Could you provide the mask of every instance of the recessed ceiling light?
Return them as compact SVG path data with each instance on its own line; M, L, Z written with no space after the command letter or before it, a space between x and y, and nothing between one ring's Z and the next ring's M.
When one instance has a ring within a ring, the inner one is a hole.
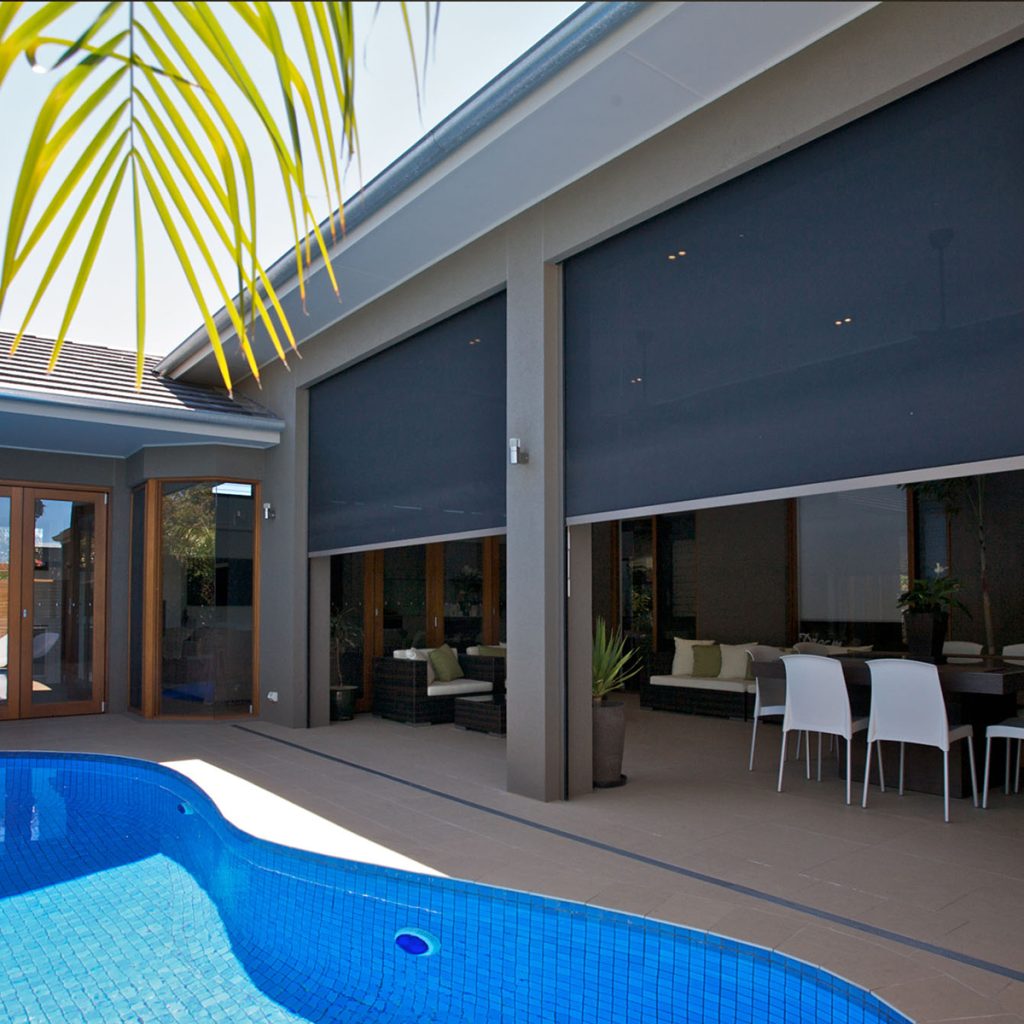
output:
M843 322L848 324L852 322L852 318L850 317L846 317Z
M668 260L672 261L676 259L678 257L674 254L669 254L667 258Z
M635 384L641 383L643 380L643 376L639 376L631 378L630 383Z
M679 250L678 252L678 256L686 256L687 254L686 250Z
M478 337L469 340L468 344L471 346L475 346L479 344L481 339Z

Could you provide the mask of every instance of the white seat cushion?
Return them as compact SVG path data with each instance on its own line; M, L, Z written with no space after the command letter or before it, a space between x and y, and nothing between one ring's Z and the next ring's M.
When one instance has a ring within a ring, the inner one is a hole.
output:
M476 693L491 693L493 688L492 683L488 682L463 678L449 683L436 683L429 685L427 690L428 696L449 696Z
M651 685L671 686L684 688L714 690L730 692L755 693L756 686L754 682L741 679L724 679L719 677L709 678L689 676L656 676L649 677Z

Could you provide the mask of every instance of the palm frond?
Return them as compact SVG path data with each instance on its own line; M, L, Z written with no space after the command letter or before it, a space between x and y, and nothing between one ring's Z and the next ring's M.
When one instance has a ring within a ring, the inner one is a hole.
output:
M0 259L0 308L18 276L35 275L19 341L44 298L64 282L61 272L75 239L86 238L83 257L69 285L54 360L71 327L120 201L130 204L138 384L141 380L146 332L146 246L160 236L172 252L194 298L226 387L233 388L221 327L201 283L209 279L252 375L259 380L259 365L251 343L261 327L281 360L296 349L295 334L258 254L258 161L250 142L253 119L272 156L267 163L289 216L297 291L305 308L307 276L320 265L335 295L341 294L332 263L332 246L344 229L341 184L345 163L357 155L358 137L354 106L355 50L351 2L273 5L263 0L234 0L228 3L109 0L103 4L45 3L33 10L18 2L0 4L0 87L19 56L54 78L27 143L16 182ZM419 103L420 75L407 3L398 4L407 35ZM90 12L84 29L60 32L78 8ZM311 179L323 188L326 209L315 210L309 194ZM249 69L261 60L271 71L274 89L260 88L264 78ZM430 57L432 4L427 0L425 59ZM41 271L35 267L44 242L53 250ZM47 69L39 54L56 48L58 54ZM150 213L159 230L142 230Z

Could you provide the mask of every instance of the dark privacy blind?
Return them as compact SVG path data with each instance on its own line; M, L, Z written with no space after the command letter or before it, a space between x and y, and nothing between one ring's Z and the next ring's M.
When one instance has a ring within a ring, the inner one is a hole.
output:
M1017 44L572 258L565 264L566 511L574 516L1024 453L1024 44Z
M506 301L502 292L314 386L310 391L309 551L324 551L505 527Z

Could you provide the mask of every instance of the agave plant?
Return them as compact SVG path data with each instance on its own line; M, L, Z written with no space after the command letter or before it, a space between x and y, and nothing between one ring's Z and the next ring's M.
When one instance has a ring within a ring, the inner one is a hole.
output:
M639 673L642 666L638 651L626 650L624 637L619 629L609 630L603 618L599 617L596 622L595 627L592 661L592 696L595 701L605 701L609 693L624 686L625 682Z
M152 2L0 4L0 88L19 57L52 76L53 83L29 139L14 192L0 266L0 309L13 281L45 239L50 253L11 349L15 350L45 295L55 284L66 297L66 307L49 366L55 365L119 199L126 195L133 212L137 383L141 383L146 324L145 222L152 213L173 250L203 319L226 387L232 386L221 334L199 282L204 273L211 279L255 380L260 378L250 341L259 322L282 360L297 344L278 296L257 253L257 199L259 167L238 116L247 107L271 146L281 196L291 218L296 279L304 305L307 274L315 257L322 261L336 295L339 287L331 265L330 245L344 228L340 177L358 147L353 98L355 55L352 3ZM279 112L249 70L255 50L269 57ZM68 281L60 271L80 234L86 239L81 261ZM408 4L399 3L415 72L418 76ZM426 2L426 59L439 5ZM325 209L315 212L308 194L313 182L325 195ZM76 16L89 15L88 27L76 34L61 30ZM40 54L53 52L55 59L46 64Z

